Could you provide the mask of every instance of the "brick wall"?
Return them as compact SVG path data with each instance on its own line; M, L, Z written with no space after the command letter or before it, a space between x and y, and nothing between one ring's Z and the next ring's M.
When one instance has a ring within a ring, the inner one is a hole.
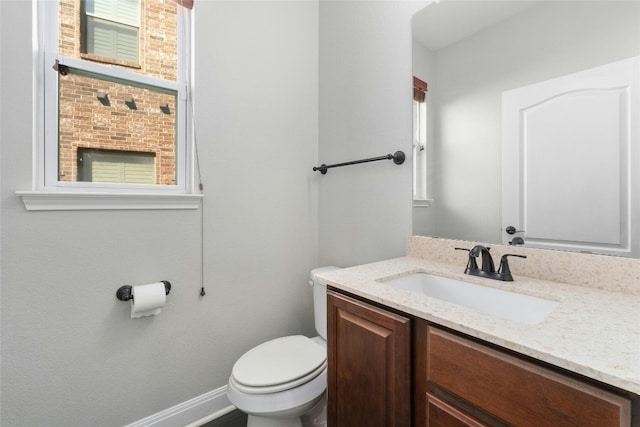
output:
M78 181L78 148L88 148L155 153L156 184L175 184L176 100L175 95L108 81L86 75L71 72L65 76L60 75L59 96L59 181ZM142 0L139 64L133 64L81 53L80 0L60 0L59 53L64 55L123 66L130 70L151 76L176 81L176 25L177 21L176 6L171 0ZM126 103L126 99L134 99L135 108ZM98 94L106 94L107 98L99 99ZM160 107L168 104L168 109Z

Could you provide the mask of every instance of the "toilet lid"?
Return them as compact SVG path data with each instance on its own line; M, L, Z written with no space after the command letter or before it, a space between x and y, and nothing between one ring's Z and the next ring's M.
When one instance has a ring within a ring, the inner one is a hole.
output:
M326 349L304 336L297 335L279 338L266 342L253 348L243 355L233 366L232 375L236 382L249 387L267 387L291 382L306 376L322 367L326 360Z

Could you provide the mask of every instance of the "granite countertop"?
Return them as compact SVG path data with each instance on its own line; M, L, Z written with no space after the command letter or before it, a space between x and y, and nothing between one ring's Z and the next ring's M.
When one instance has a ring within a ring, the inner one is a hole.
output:
M592 288L514 275L514 282L503 282L463 274L464 266L456 265L408 256L319 274L314 279L332 286L395 309L551 364L640 395L640 296L612 290ZM541 323L530 325L500 318L454 304L390 286L381 281L409 274L413 272L424 272L558 301L559 305Z

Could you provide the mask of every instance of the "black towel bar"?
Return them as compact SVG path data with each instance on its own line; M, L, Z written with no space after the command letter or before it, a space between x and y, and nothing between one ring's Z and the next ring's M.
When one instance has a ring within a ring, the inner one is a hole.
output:
M327 173L327 169L336 167L340 167L345 166L362 163L383 160L393 160L395 164L399 165L403 163L405 159L405 154L401 151L396 151L393 155L389 154L382 156L376 157L353 161L329 165L323 164L321 166L313 167L313 171L320 171L323 175Z

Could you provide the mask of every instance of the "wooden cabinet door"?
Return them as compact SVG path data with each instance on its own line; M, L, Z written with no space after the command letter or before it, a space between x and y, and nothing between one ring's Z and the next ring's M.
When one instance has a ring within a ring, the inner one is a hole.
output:
M332 427L411 427L410 334L410 320L406 318L329 290L327 297L328 331L327 343L328 351L328 425Z

